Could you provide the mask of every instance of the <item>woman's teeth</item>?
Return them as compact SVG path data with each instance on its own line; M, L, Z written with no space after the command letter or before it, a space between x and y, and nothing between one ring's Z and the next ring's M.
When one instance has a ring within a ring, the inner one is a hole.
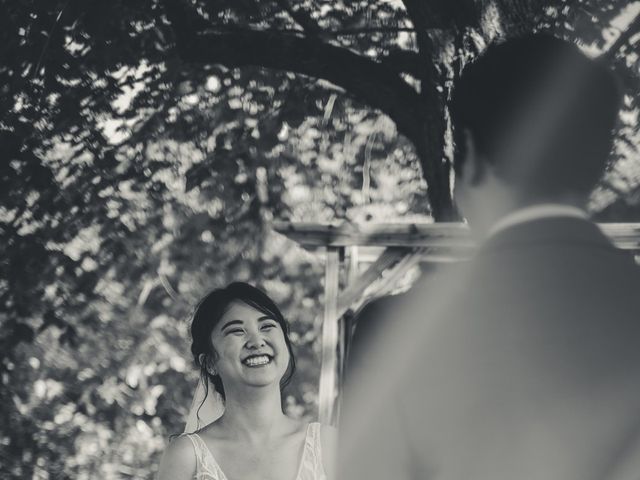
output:
M253 356L248 358L244 360L244 363L249 366L258 366L267 364L271 361L270 358L266 355L262 355L260 356Z

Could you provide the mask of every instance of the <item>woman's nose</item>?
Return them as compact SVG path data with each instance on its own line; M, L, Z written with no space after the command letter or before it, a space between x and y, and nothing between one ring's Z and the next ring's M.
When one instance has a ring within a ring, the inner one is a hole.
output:
M248 335L246 343L247 348L254 349L261 348L265 346L265 340L260 332L253 332Z

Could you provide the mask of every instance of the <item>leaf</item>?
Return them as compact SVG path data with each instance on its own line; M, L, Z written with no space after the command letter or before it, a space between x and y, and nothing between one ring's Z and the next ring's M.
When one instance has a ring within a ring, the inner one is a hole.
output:
M29 326L23 323L19 323L14 326L12 337L16 343L23 342L29 343L33 342L35 335L33 329Z
M40 333L51 326L55 326L61 328L66 327L67 323L56 315L56 313L52 310L47 310L43 316L43 321L42 325L38 329L38 333Z

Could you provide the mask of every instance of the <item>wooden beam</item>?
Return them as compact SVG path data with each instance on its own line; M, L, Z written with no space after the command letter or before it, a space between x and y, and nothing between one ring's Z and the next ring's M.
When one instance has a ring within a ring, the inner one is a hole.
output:
M599 226L606 235L609 236L618 248L630 250L640 250L640 223L600 223Z
M415 249L420 255L420 262L430 262L434 263L451 262L455 262L469 258L473 251L471 247L447 248L421 248ZM359 263L361 267L369 265L376 261L385 249L386 247L374 246L359 247ZM409 251L413 249L407 247L406 250Z
M470 250L474 247L467 225L462 223L394 223L354 225L346 222L327 224L274 222L274 229L305 247L348 246L421 247ZM621 249L640 250L640 223L601 223L600 227Z
M382 276L383 272L399 262L407 255L411 253L411 249L395 247L389 247L383 251L379 257L368 268L345 288L338 297L337 306L337 314L341 316L358 300L360 299L368 287Z
M414 247L419 246L440 246L447 247L460 244L466 246L472 246L468 233L468 228L462 223L442 223L419 224L414 223L382 224L370 224L356 225L346 222L327 224L279 222L274 222L274 229L278 232L306 247L368 245Z

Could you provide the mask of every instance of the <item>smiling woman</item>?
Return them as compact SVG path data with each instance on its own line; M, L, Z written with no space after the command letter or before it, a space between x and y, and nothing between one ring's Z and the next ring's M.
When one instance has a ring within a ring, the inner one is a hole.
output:
M325 480L331 469L336 434L329 428L316 423L304 424L285 415L282 408L282 389L290 380L295 370L295 361L289 336L289 325L276 305L264 292L246 283L237 282L208 294L196 308L191 328L193 357L200 370L206 389L210 382L225 401L225 410L221 417L196 432L179 436L167 447L160 468L159 479L236 480L270 479L301 480Z
M279 381L281 389L285 387L291 379L295 370L295 360L289 336L289 325L275 303L262 291L244 282L235 282L222 289L214 290L202 299L196 308L191 327L192 344L191 349L194 360L200 369L203 380L208 379L222 398L226 399L226 388L232 388L233 378L228 378L226 384L222 379L223 374L213 365L217 362L225 360L219 356L224 354L225 349L242 344L242 340L247 340L249 344L243 355L255 352L251 349L253 337L260 326L255 322L259 319L271 321L261 326L263 333L275 328L280 331L277 336L282 339L286 347L282 354L287 354L288 358L287 368L282 374Z

